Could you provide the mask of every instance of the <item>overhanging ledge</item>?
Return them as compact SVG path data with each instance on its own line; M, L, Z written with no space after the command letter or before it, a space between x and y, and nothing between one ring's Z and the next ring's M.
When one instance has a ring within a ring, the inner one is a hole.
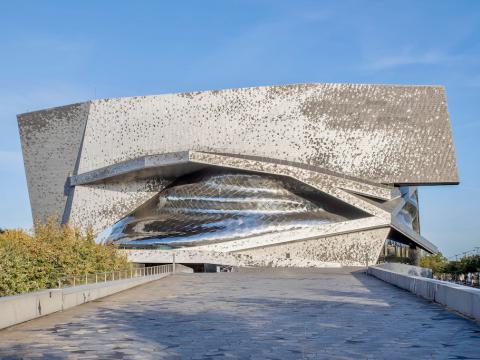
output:
M176 152L143 156L104 167L69 177L69 186L92 184L115 178L125 180L131 177L147 177L152 176L177 177L189 172L197 170L204 166L191 163L189 157L189 151Z

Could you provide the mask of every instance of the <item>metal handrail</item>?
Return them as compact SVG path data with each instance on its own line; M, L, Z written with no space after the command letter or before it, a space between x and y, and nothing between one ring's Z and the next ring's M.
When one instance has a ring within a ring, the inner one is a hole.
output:
M162 265L147 267L113 271L96 273L87 273L80 275L71 275L62 277L58 281L58 288L72 287L77 286L100 283L110 281L120 280L140 277L151 276L170 273L175 273L175 264L168 264L166 265Z

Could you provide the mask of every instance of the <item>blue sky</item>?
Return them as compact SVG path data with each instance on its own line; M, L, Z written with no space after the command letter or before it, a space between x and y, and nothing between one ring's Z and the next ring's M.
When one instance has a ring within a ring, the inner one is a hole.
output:
M478 218L480 199L479 174L480 136L480 1L445 0L421 1L260 1L107 1L3 1L0 7L0 227L31 227L31 216L16 119L18 113L91 99L249 86L307 82L397 83L404 84L440 84L446 87L461 180L460 185L420 188L421 225L423 235L440 247L445 254L452 255L480 246L480 222Z

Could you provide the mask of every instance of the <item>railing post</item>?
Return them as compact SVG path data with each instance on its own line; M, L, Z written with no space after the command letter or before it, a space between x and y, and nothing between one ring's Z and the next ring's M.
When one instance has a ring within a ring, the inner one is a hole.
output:
M172 273L175 273L175 265L176 267L175 258L175 253L173 253L173 260Z
M73 285L75 288L75 282L76 278L77 277L73 276Z
M107 282L107 274L105 271L104 276L104 282Z
M112 271L112 280L116 279L115 278L114 275L114 271Z
M88 283L88 273L85 273L85 285L89 284Z
M95 277L95 283L98 283L98 275L96 272Z

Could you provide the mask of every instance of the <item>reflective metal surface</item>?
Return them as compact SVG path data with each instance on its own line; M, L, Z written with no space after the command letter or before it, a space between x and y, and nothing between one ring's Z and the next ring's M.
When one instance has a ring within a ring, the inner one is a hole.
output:
M397 219L403 224L414 230L415 232L420 233L419 215L418 202L418 194L417 190L411 191L409 187L401 187L400 189L402 196L406 203L397 215Z
M379 258L379 262L400 262L414 265L418 265L418 260L422 251L410 238L396 231L391 230L389 234L380 254ZM399 188L401 196L405 203L398 213L395 216L397 221L420 234L418 199L418 192L415 187L403 186Z
M109 231L108 242L113 242L123 247L148 248L173 248L225 241L273 232L342 221L347 218L325 210L317 200L312 201L295 192L291 185L282 180L264 175L258 175L243 173L200 173L181 178L123 219L116 223Z

